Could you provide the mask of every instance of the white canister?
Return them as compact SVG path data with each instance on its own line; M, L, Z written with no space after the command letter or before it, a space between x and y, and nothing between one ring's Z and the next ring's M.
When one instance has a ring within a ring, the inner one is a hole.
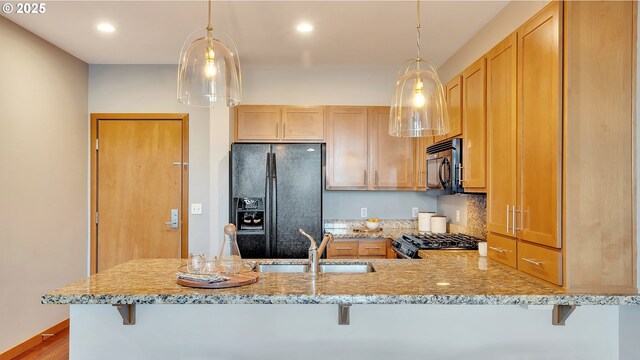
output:
M431 217L435 215L435 212L419 212L418 217L418 231L421 232L430 232L431 230Z
M479 255L482 257L486 257L488 249L487 248L487 242L483 241L482 241L478 243L478 247Z
M445 216L441 216L433 215L435 216L431 216L430 222L431 232L436 234L441 233L446 233L447 231L447 217Z

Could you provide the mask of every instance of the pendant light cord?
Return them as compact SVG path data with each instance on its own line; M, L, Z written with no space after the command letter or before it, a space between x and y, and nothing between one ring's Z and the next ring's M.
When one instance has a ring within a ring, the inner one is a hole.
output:
M208 23L207 30L210 31L212 30L211 21L211 6L212 0L209 0L208 5Z
M420 0L417 0L417 15L416 19L417 39L416 46L417 44L417 61L418 67L419 69L419 64L421 60L420 53L420 44L421 34L420 30L421 26L420 21Z

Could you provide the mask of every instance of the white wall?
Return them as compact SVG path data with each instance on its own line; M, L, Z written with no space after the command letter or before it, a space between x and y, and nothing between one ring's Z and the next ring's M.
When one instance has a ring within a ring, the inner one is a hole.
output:
M491 21L466 43L442 65L438 68L439 76L443 82L447 82L453 77L483 55L500 41L506 37L545 6L550 1L512 1L500 12Z
M621 306L619 313L619 330L620 338L619 342L620 348L620 360L634 360L640 358L640 343L638 340L640 336L640 306ZM640 84L640 76L636 72L636 102L640 102L640 89L637 88ZM640 222L640 208L636 202L636 223ZM637 274L638 288L640 288L640 267L637 267ZM636 172L637 170L637 162L640 157L640 151L636 147ZM636 123L636 142L640 137L640 130ZM640 57L636 56L636 68L640 69ZM636 122L640 116L640 110L636 105ZM637 178L636 188L640 188L640 178ZM638 257L637 264L640 264L640 250L636 254ZM640 241L637 237L637 249L640 249ZM637 24L637 31L640 32L640 24ZM636 44L636 55L638 51L638 44Z
M88 160L87 65L4 18L0 17L0 94L0 165L0 270L0 353L68 318L68 307L40 305L40 296L51 289L63 286L86 275L87 259L87 229L88 209L87 194Z
M360 208L367 208L368 217L377 217L383 219L412 219L412 208L417 207L421 211L436 211L436 198L433 196L429 196L422 192L412 192L396 191L392 192L386 191L324 191L325 201L323 205L323 215L324 219L360 219Z
M189 113L189 203L203 203L203 215L189 215L189 248L191 252L208 253L210 246L209 230L212 211L210 207L210 180L209 147L211 142L209 138L210 118L209 110L182 105L176 100L177 66L173 65L89 65L89 113L141 112L154 113Z

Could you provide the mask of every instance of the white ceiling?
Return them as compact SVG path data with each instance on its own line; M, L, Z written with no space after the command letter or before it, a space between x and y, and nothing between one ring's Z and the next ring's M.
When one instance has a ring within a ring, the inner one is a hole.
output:
M399 68L405 60L415 56L415 1L213 1L213 25L216 30L228 33L236 44L243 67L266 68L299 67L334 67ZM46 1L46 13L41 15L9 14L4 16L88 63L95 64L176 64L184 41L192 31L205 28L207 19L207 2L203 1L50 1ZM439 67L505 6L509 1L422 1L422 56L433 61ZM100 21L110 21L118 30L111 34L100 33L94 28ZM311 34L301 34L294 30L300 21L309 21L316 28Z

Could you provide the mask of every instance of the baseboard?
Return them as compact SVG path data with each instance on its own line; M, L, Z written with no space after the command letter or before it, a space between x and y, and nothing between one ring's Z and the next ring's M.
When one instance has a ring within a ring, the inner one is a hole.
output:
M23 342L9 349L4 352L0 353L0 360L10 360L18 356L36 346L43 341L43 335L50 335L55 334L69 327L69 318L59 323L26 340Z

